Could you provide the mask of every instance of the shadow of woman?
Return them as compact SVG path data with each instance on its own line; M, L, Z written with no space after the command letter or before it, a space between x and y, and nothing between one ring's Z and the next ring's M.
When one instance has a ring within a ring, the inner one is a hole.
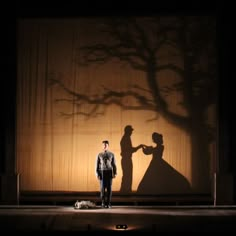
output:
M148 168L143 177L137 189L137 193L142 194L183 194L191 192L191 188L189 183L185 177L177 171L165 161L162 158L164 150L163 139L163 135L155 132L152 135L152 139L156 146L149 146L143 145L143 152L146 156L152 154L153 156Z

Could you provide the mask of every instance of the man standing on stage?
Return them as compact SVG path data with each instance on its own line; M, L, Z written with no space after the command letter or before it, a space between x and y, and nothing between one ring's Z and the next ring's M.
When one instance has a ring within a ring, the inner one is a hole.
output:
M109 141L107 140L103 140L105 141L102 141L103 148L102 152L99 153L96 160L96 175L100 182L100 195L102 204L102 208L111 208L112 187L112 179L116 177L117 173L116 161L115 158L114 154L110 151L108 150L109 146Z

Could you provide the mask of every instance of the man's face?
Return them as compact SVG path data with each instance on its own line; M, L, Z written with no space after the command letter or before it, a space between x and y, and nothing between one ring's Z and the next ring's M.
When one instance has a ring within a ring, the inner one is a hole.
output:
M107 150L109 146L107 143L103 143L103 150Z

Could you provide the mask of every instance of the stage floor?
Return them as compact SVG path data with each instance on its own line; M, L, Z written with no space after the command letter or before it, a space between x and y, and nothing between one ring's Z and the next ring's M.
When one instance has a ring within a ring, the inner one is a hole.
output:
M153 232L229 232L236 232L236 206L184 206L113 206L112 209L103 209L98 206L91 209L76 209L72 206L29 205L0 205L0 226L1 232L5 231L10 232L58 232L97 232L101 231L118 232L130 232L134 231Z

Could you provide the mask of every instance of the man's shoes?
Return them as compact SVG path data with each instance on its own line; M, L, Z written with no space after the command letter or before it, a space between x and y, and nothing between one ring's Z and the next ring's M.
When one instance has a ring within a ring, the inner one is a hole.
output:
M107 208L111 209L112 207L110 203L109 205L108 203Z
M103 202L101 205L101 208L105 208L105 204Z

